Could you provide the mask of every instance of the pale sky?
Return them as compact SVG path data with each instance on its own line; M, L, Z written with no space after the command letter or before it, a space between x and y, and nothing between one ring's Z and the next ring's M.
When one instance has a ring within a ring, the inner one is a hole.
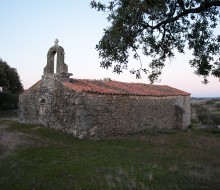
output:
M128 70L120 75L112 73L112 69L106 70L100 68L100 60L98 57L98 53L95 49L95 46L101 38L103 34L103 29L110 24L105 20L107 15L90 8L90 0L4 0L0 0L0 58L7 62L10 66L16 68L23 84L26 90L40 79L47 61L47 53L50 47L54 45L54 39L59 38L59 45L63 47L65 51L65 62L69 68L69 72L73 74L72 78L87 79L97 79L110 78L119 81L127 82L150 83L143 74L142 79L135 79L135 76L130 74ZM207 86L201 83L202 79L194 74L188 62L190 57L190 53L183 55L177 55L165 68L159 84L164 85L168 85L190 93L194 97L220 97L220 83L218 78L209 77L210 82ZM137 67L139 63L135 61L131 58L129 64L130 69ZM142 60L143 64L147 64L147 58Z

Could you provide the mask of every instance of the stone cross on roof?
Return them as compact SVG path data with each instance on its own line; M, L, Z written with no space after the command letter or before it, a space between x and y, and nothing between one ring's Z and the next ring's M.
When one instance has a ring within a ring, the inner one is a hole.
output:
M59 40L57 39L56 38L54 42L56 47L57 45L58 47Z

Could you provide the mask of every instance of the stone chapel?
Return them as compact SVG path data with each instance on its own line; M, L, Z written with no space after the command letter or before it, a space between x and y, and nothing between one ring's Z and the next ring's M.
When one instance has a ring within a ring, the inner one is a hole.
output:
M44 69L42 78L31 87L19 96L19 122L24 123L37 124L63 131L79 138L103 138L111 136L125 135L134 132L140 131L149 128L167 128L186 129L190 124L190 94L186 92L164 85L156 85L136 83L129 83L114 81L79 79L69 78L72 74L68 72L68 67L64 60L65 53L63 48L58 45L58 40L56 40L55 45L50 48L47 55L47 63ZM56 72L54 72L54 60L55 54L57 55Z

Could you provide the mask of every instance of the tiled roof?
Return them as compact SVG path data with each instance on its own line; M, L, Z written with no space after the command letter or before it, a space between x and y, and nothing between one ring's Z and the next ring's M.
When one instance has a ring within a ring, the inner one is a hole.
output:
M42 81L40 80L37 82L28 89L21 93L20 95L23 95L32 90L39 87L42 83Z
M169 96L189 96L190 94L186 92L177 89L164 85L156 85L137 83L127 83L115 81L90 80L80 79L73 79L72 83L68 82L64 82L64 86L65 86L75 91L81 92L98 94L115 95L125 95L146 96L154 96L158 97Z

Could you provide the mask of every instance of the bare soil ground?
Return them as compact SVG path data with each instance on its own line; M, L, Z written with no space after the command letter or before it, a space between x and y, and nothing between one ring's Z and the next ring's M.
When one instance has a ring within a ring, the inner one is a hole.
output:
M11 121L15 121L18 119L14 117L9 117L7 118L0 118L0 159L8 155L9 155L9 153L13 152L13 151L17 146L31 143L29 138L27 138L28 136L29 135L18 132L7 130L8 126L9 127L5 121L3 125L1 121L6 120L10 122Z

